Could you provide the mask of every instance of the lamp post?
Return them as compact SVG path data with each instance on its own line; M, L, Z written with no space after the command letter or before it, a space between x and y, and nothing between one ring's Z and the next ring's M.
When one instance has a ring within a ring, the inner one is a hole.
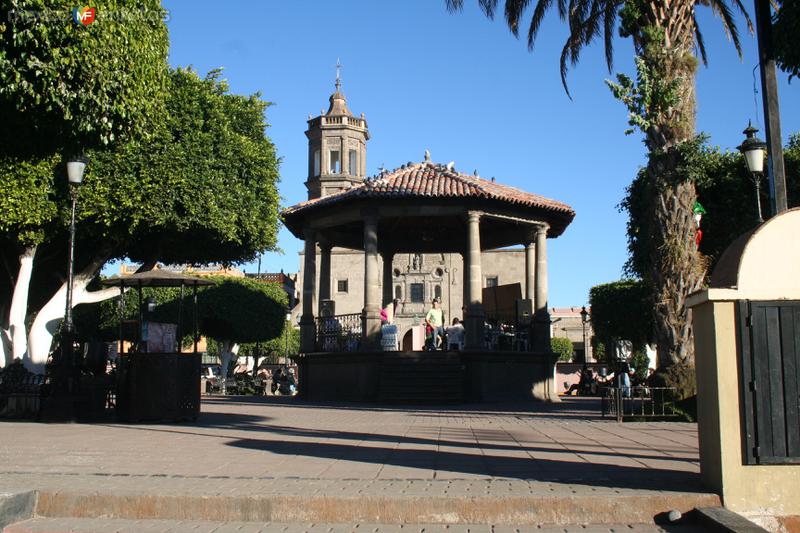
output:
M582 326L583 340L584 351L583 362L586 363L588 362L588 351L586 331L586 326L589 320L589 314L585 306L583 306L580 313Z
M67 173L71 202L71 216L69 238L65 316L62 328L62 363L68 377L69 389L74 370L74 356L73 349L74 327L72 309L74 274L75 222L76 207L79 188L83 180L83 175L88 161L84 156L70 158L67 162Z
M287 307L287 311L285 317L286 321L285 326L285 346L284 365L285 369L288 365L288 360L289 338L289 329L291 325L291 313Z
M763 174L764 160L764 155L767 144L756 136L758 130L749 123L747 128L742 132L747 136L738 149L744 155L746 164L755 186L756 195L757 213L759 224L763 222L760 197L760 187Z

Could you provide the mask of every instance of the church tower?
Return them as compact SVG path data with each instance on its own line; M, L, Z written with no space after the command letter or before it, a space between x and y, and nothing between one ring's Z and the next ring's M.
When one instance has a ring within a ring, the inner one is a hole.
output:
M363 181L366 173L366 141L370 138L364 113L355 118L347 106L345 96L341 91L341 82L339 72L340 66L337 61L336 91L329 97L330 105L326 112L315 118L309 117L306 135L308 139L309 154L308 177L306 184L309 200L326 196L350 187L354 184Z

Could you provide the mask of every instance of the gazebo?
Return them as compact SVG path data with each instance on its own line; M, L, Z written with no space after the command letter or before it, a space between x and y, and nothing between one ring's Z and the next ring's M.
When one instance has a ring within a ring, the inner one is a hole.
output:
M339 359L343 366L365 364L364 354L372 354L368 364L375 364L378 354L384 359L404 355L379 352L380 308L392 299L391 284L380 280L391 280L391 259L395 253L459 253L464 258L465 345L460 360L483 355L480 365L500 359L485 351L481 251L518 245L525 246L525 273L523 297L533 302L532 351L523 355L527 362L536 361L542 363L539 392L532 382L527 391L542 399L553 399L553 360L550 348L550 322L548 312L546 239L560 236L576 215L566 204L472 175L458 173L452 166L432 163L427 153L424 162L406 164L395 170L381 173L333 194L294 205L282 213L286 228L305 242L301 326L301 349L307 378L304 393L313 397L322 397L309 387L327 390L333 389L315 384L313 367L318 363L330 370L333 359L318 350L316 335L315 298L330 299L330 254L333 247L363 250L365 286L360 345L361 361ZM358 399L367 399L381 392L373 387ZM465 396L486 399L486 394L475 394L465 386ZM378 254L383 257L384 273L379 272ZM319 285L317 289L317 250L319 246ZM417 358L423 361L426 356L420 353ZM333 374L346 377L344 371Z

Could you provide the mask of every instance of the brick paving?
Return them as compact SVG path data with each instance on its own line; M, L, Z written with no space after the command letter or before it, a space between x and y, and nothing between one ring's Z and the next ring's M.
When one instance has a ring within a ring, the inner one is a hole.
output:
M218 517L229 522L243 516L298 523L334 515L337 522L361 523L366 515L379 517L428 516L429 521L471 523L468 518L490 516L474 510L482 500L487 509L507 504L509 518L492 510L506 524L540 521L560 523L568 509L586 508L595 519L608 523L619 522L620 510L597 511L597 498L622 496L665 505L691 505L691 499L679 500L684 495L708 496L700 484L696 424L686 423L624 423L599 418L599 399L569 398L559 405L525 404L428 407L309 404L289 398L204 397L201 416L196 423L133 425L111 423L75 424L0 422L0 491L40 490L39 509L51 509L47 516L61 517L68 507L89 509L81 517L99 513L100 502L115 509L117 518L127 517L116 496L157 495L166 518ZM128 506L137 508L136 517L163 518L152 511L153 502L128 498ZM225 502L237 498L242 511L229 514ZM547 504L555 497L571 499L563 506ZM252 511L247 510L249 498L261 498ZM630 515L646 516L647 509L630 509ZM412 515L415 508L431 509L428 515ZM465 499L470 505L453 504L453 498ZM449 516L452 505L458 507L456 519ZM536 513L527 510L536 502Z

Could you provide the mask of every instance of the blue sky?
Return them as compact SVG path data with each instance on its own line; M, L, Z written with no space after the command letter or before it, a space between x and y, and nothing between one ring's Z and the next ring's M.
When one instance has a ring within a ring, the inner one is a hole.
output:
M385 2L362 0L291 2L224 1L164 1L170 13L170 63L174 66L193 66L200 74L221 66L233 92L244 94L259 92L274 105L267 110L268 132L282 161L280 191L285 207L306 199L307 146L304 134L308 113L316 115L326 108L333 86L337 57L342 61L343 90L353 113L366 115L372 137L367 146L367 172L372 176L382 164L391 169L410 161L421 161L426 147L436 162L455 161L457 170L469 173L477 169L481 176L565 202L578 214L563 236L549 242L550 306L585 305L590 286L619 279L626 257L625 216L616 210L626 188L645 159L640 135L625 136L627 112L603 84L608 75L600 42L585 50L579 64L569 70L570 101L561 86L558 61L567 30L554 14L545 20L534 54L528 53L525 43L514 39L500 18L492 22L481 14L476 0L466 0L462 13L448 14L444 0ZM756 122L752 72L757 62L755 43L740 20L745 58L741 62L718 22L705 7L698 11L711 65L698 71L698 130L708 133L712 144L733 150L741 141L748 118ZM282 228L279 245L284 253L268 252L263 255L261 271L297 272L301 243ZM783 134L800 131L799 81L787 85L786 75L779 73ZM631 45L626 40L616 39L614 71L633 74ZM255 273L255 263L242 267ZM760 104L757 119L764 124Z

